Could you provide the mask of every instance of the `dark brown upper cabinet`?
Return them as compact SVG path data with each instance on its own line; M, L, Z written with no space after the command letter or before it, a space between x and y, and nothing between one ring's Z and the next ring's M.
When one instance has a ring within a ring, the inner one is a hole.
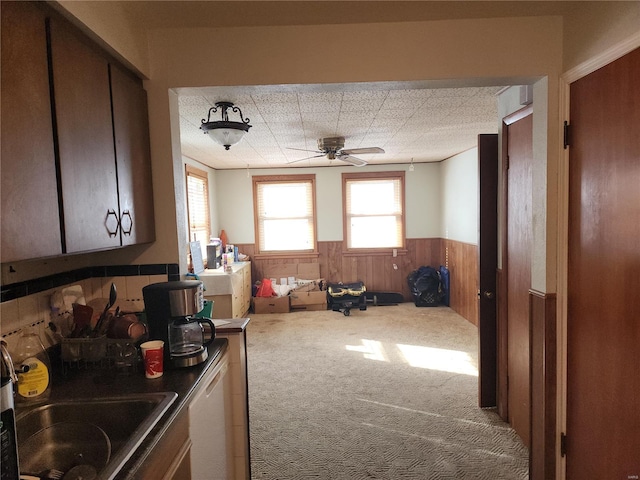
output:
M61 20L54 18L50 21L51 63L54 97L54 109L57 126L62 202L66 247L65 253L72 253L120 246L118 194L109 77L109 62L77 32Z
M155 236L146 94L140 80L106 53L68 21L36 2L4 2L2 10L2 262L108 249L155 241ZM16 118L15 122L6 122L7 118Z
M44 12L35 5L25 2L3 2L1 10L1 154L0 161L1 189L1 238L0 255L3 262L58 255L62 254L62 249L51 111Z
M111 63L111 80L115 146L119 191L121 245L130 245L155 241L153 194L151 180L151 167L146 93L139 79L118 65Z

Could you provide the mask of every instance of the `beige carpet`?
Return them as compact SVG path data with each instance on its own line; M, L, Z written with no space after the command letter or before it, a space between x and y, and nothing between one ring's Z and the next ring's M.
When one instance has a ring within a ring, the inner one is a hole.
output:
M493 412L477 408L477 329L447 307L417 308L412 302L396 306L370 307L365 311L352 310L350 317L331 311L252 315L247 331L252 479L527 479L528 452L512 429Z

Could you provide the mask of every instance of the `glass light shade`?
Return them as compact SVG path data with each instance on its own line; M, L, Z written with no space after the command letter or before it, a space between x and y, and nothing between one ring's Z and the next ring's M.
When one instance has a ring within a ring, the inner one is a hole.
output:
M243 117L241 109L230 102L223 101L221 102L216 102L215 106L209 109L207 120L203 119L200 129L209 134L214 141L219 144L224 146L226 150L229 150L230 146L238 143L251 126L248 119ZM241 122L229 121L228 114L229 108L234 113L239 115ZM217 121L211 121L211 113L221 112L221 120Z
M238 143L243 137L246 131L240 129L228 128L215 128L208 131L208 135L217 143L224 146L228 150L230 146Z

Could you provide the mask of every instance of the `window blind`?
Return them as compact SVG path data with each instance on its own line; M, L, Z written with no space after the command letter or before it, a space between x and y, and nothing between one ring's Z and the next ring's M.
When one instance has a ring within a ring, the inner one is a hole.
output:
M403 194L401 178L383 178L357 179L353 178L345 180L345 219L347 243L348 248L402 248L404 243L403 212Z
M260 181L256 183L256 209L259 245L259 251L264 252L301 251L315 251L314 187L312 179L303 181Z
M206 247L210 238L210 222L208 192L208 181L206 172L199 170L188 165L186 166L187 194L187 204L189 224L189 241L200 241L201 246L204 258L206 258Z

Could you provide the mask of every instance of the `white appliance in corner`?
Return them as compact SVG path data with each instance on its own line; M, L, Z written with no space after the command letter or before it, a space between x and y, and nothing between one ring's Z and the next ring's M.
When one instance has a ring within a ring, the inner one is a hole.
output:
M230 394L230 377L228 373L228 363L226 353L219 363L210 371L206 373L194 398L190 403L189 410L189 434L192 444L190 453L191 465L191 478L196 479L219 480L234 479L232 423L232 414Z

